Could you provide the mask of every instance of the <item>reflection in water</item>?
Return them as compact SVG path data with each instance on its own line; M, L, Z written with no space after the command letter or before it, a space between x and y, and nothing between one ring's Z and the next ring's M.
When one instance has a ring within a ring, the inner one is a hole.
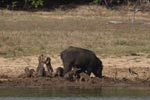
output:
M47 98L44 97L49 97L53 100L60 100L60 98L53 98L51 97L57 97L66 98L63 100L66 100L67 98L65 97L71 97L71 98L67 99L69 100L71 99L74 100L76 99L72 97L75 97L81 98L79 97L85 97L81 100L84 100L84 98L88 98L88 100L97 100L97 98L101 98L101 100L110 100L109 97L112 100L113 100L112 97L115 100L118 98L118 100L121 100L119 99L121 96L122 100L127 100L122 98L124 97L126 98L128 97L133 98L130 100L135 100L134 99L136 96L136 100L138 100L137 98L140 97L145 98L145 97L149 98L150 96L150 89L148 88L110 88L110 87L108 88L104 87L106 88L92 89L85 89L67 88L51 88L47 89L41 88L1 88L0 91L0 97L28 97L28 98L30 100L35 100L34 98L29 98L30 97L36 97L36 98L36 100L38 100L37 97L40 100L43 96L44 98L41 100L47 100ZM9 98L5 99L6 100L10 100ZM150 99L143 99L146 100L150 100ZM91 99L90 99L91 97L95 97ZM2 100L2 98L0 98L0 100ZM23 98L21 99L23 100L25 99ZM10 99L13 100L15 99ZM129 100L131 99L127 99ZM142 99L138 99L140 100ZM19 99L20 100L21 98ZM108 99L105 99L106 98Z
M55 98L53 97L49 98L51 97L47 98L39 98L41 97L37 98L32 98L34 97L30 98L32 97L28 98L27 97L21 98L16 98L12 97L10 98L0 98L0 100L150 100L150 98L146 97L144 97L138 98L140 97L136 98L133 98L129 97L131 98L127 97L122 97L124 98L118 97L120 98L116 97L106 98L107 97L103 98L102 97L96 98L93 97L89 98L73 97L75 98L71 97L62 98L58 97L60 98L56 97Z

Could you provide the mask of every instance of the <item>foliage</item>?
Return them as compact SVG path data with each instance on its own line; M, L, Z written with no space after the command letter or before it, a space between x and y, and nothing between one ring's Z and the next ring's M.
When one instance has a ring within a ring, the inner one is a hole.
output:
M44 0L0 0L0 7L9 9L22 8L27 8L25 7L32 8L37 8L41 6L43 6L43 4Z
M93 0L94 3L98 4L103 1L101 0Z
M52 8L62 6L60 5L74 4L78 5L83 4L93 3L101 5L105 5L107 7L111 7L116 5L129 4L127 3L132 2L133 4L137 4L136 3L144 1L144 0L0 0L0 8L13 9L26 9L41 8ZM149 2L149 0L145 0L147 1Z
M43 6L43 0L28 0L31 1L31 5L32 5L36 8L40 6Z

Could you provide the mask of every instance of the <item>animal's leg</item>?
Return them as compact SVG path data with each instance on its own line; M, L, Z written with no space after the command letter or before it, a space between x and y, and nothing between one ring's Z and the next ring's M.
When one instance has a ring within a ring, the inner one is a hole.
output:
M43 67L41 67L39 71L39 76L45 76L45 75L46 71L45 73L45 68Z
M79 78L80 78L80 73L84 72L81 70L77 70L76 73L76 77Z
M46 67L47 67L48 72L53 72L53 69L51 65L47 65Z
M87 67L86 73L90 76L92 71L92 68L91 67Z
M70 71L71 71L72 67L70 63L64 63L64 74L65 74Z

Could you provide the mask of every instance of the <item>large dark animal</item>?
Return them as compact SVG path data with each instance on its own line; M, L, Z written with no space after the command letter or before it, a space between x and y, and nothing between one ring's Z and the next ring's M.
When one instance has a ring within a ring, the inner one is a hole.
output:
M98 57L96 57L95 53L94 53L91 51L86 49L75 47L70 47L61 52L61 57L64 67L64 74L65 74L73 69L72 68L72 67L76 67L82 69L77 73L85 72L89 75L93 72L96 77L100 77L100 78L102 77L102 73L103 67L101 60L100 61Z

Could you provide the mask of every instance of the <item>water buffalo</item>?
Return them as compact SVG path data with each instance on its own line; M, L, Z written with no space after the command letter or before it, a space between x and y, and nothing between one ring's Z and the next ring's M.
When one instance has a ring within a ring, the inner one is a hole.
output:
M89 50L81 48L75 47L70 47L68 48L63 51L62 51L60 55L64 66L64 74L65 74L70 71L71 71L73 67L80 68L81 70L80 69L79 73L84 72L86 72L89 76L91 73L92 72L93 72L95 76L100 78L102 77L102 73L103 67L102 62L95 54L95 53Z

